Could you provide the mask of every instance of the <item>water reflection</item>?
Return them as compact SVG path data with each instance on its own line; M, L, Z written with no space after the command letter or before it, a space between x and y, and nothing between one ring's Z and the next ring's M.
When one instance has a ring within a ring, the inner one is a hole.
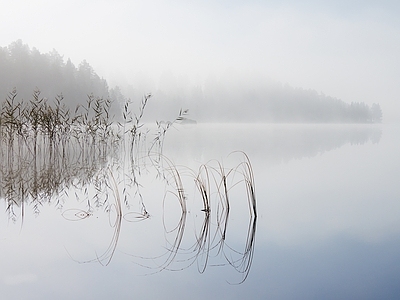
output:
M65 249L72 260L78 263L99 263L105 266L110 264L118 248L122 228L128 223L149 222L148 230L155 229L151 221L157 214L157 210L149 210L147 206L154 206L154 202L161 202L163 241L158 241L163 251L155 256L145 256L130 252L124 252L137 264L148 270L147 275L167 270L184 270L196 264L201 274L210 266L230 266L241 274L241 279L231 283L241 283L246 279L250 271L255 243L257 213L254 175L249 157L243 152L231 153L236 163L228 167L217 161L201 164L197 170L176 165L163 154L163 140L166 130L158 132L154 140L147 144L148 131L124 130L120 132L111 129L96 131L76 125L67 135L51 135L33 130L14 135L2 134L0 153L0 197L6 204L6 210L10 219L14 222L20 221L22 227L27 207L36 215L40 215L41 207L46 203L55 206L66 221L79 222L84 226L89 219L100 218L113 229L105 249L95 250L90 259L80 259L80 253L65 244ZM238 239L236 231L230 230L229 223L230 212L240 207L241 219L248 219L245 237ZM149 186L162 192L161 199L146 198L144 190ZM144 239L140 242L143 249L154 246ZM243 205L248 209L242 210Z
M211 159L217 155L224 157L226 153L234 150L244 150L254 161L254 156L269 164L276 164L306 157L313 157L341 147L347 144L354 145L363 145L369 142L376 144L380 142L382 135L382 129L380 125L334 124L295 124L208 124L203 124L189 130L182 129L175 131L171 131L167 141L174 154L181 158L187 158L185 162L189 163L194 158L201 160L205 158ZM186 143L180 143L183 139Z
M8 215L12 221L22 223L27 212L39 215L44 204L48 203L57 208L68 225L78 224L82 230L74 238L78 240L102 239L103 243L94 242L89 246L85 243L65 243L65 251L74 262L81 264L95 263L106 266L115 261L116 253L125 257L147 275L168 271L182 271L192 267L203 273L213 266L225 266L241 276L229 283L240 283L248 278L253 259L258 216L253 168L246 153L258 160L255 169L265 168L265 162L274 163L314 156L348 144L379 143L381 136L381 128L373 126L260 126L250 130L237 125L221 126L216 132L214 126L202 125L189 129L182 128L164 134L169 127L157 128L155 133L136 126L125 128L86 129L79 124L66 135L59 131L53 136L41 131L26 131L12 136L2 131L0 153L0 198L5 202ZM93 231L87 236L83 234L85 227ZM98 227L90 227L92 220L97 221ZM246 152L235 152L226 157L235 148ZM214 157L224 157L223 160L208 160Z

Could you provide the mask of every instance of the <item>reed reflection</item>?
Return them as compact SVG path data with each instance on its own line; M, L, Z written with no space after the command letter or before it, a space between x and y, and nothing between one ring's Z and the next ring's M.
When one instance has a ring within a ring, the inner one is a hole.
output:
M1 107L0 122L0 167L1 171L0 196L5 200L8 213L11 219L16 220L17 216L16 208L21 208L21 215L23 219L25 203L29 203L35 213L39 213L40 207L44 202L53 202L57 205L62 206L63 197L70 186L84 187L87 183L95 180L101 170L105 168L108 162L108 156L113 153L112 148L119 137L111 129L111 121L106 113L110 102L90 95L86 107L82 107L84 112L80 112L80 107L78 107L73 118L63 103L62 94L58 97L53 105L48 104L47 99L41 98L39 90L34 92L32 100L26 103L16 100L17 92L13 90Z
M6 211L13 222L20 220L22 227L26 206L38 215L43 204L50 203L60 210L63 219L73 222L83 222L98 215L102 211L108 215L107 221L112 230L106 250L93 252L93 259L79 260L65 247L71 258L80 263L99 263L106 266L111 262L119 243L122 226L126 223L149 221L153 213L147 209L148 200L143 195L144 184L141 180L143 174L153 176L166 191L160 201L162 205L162 221L165 241L161 241L165 251L156 257L137 256L134 252L127 254L138 264L143 266L152 273L168 270L183 270L196 263L201 274L208 266L227 265L244 274L239 283L245 280L249 272L255 243L256 214L255 182L249 158L243 153L232 153L240 158L235 166L227 168L220 162L211 162L201 165L197 171L177 166L168 158L163 155L163 142L168 130L177 122L184 120L188 110L181 110L174 121L157 123L156 134L149 133L140 121L150 94L144 97L137 114L133 113L128 102L124 107L123 122L114 123L108 114L110 101L90 95L85 106L78 106L73 114L63 104L62 94L51 104L36 91L29 102L16 101L17 92L13 91L1 107L0 124L0 197L6 204ZM237 238L230 246L228 237L229 228L228 223L231 207L245 203L248 208L247 216L249 224L243 249L237 248ZM177 225L171 228L167 224L171 212L168 205L172 202L179 204ZM190 185L196 186L198 195L191 195L187 192ZM236 196L237 200L231 201L233 190L241 190L241 196ZM202 219L200 227L196 226L199 215ZM189 216L193 225L187 230ZM218 263L209 261L218 256Z
M230 266L242 275L241 279L234 283L242 283L248 276L252 261L255 244L256 222L257 218L254 177L249 159L244 153L235 153L242 158L238 164L231 168L225 168L221 162L214 161L201 165L197 171L174 165L166 156L161 156L158 178L165 182L166 188L162 206L163 210L162 219L165 241L165 251L155 256L141 256L130 254L135 263L149 270L148 275L166 270L173 271L180 271L196 265L200 273L204 273L209 266ZM228 224L231 206L247 207L248 211L241 211L241 226L246 226L246 217L249 223L246 236L242 238L243 242L242 249L238 244L240 239L233 228L231 236ZM179 217L176 219L176 211L169 210L174 201L180 208ZM194 195L188 195L186 190L194 190L198 192ZM227 237L231 237L232 241Z
M225 168L220 161L211 161L206 164L202 164L196 172L185 167L181 173L192 179L197 192L195 195L191 195L193 201L191 207L187 207L182 186L182 177L175 166L169 169L174 182L177 183L174 190L166 192L181 203L182 214L177 226L169 231L164 224L166 241L169 246L165 255L166 260L152 258L152 262L158 261L162 262L149 267L157 272L163 269L174 270L181 270L196 264L199 272L204 273L209 266L230 266L243 275L242 279L235 283L241 283L246 279L251 266L255 242L256 222L257 218L254 177L250 161L244 153L239 152L232 154L242 158L233 168ZM245 241L242 249L237 242L237 232L232 228L232 235L228 223L231 207L240 210L241 226L246 226L246 217L248 221L246 236L239 241ZM184 235L186 221L192 221L195 235ZM241 209L247 206L247 212ZM187 220L190 215L191 220ZM164 214L163 219L167 218Z

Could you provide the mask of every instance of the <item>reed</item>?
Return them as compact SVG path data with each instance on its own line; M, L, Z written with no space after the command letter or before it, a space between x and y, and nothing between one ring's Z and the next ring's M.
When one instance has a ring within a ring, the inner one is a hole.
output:
M88 95L85 103L71 110L66 106L62 93L52 101L42 97L37 88L28 101L19 101L16 89L10 92L0 108L0 198L4 199L9 217L14 222L20 218L22 226L26 208L30 206L35 214L39 214L44 203L52 203L61 210L67 199L75 198L82 207L64 210L61 216L70 221L79 221L92 217L97 210L102 209L108 213L116 211L116 221L110 225L113 231L108 248L93 259L82 262L98 262L107 266L114 256L123 222L140 222L150 218L142 192L141 173L155 171L155 178L165 182L166 191L162 199L163 219L166 253L150 260L157 260L155 271L183 269L197 263L199 272L204 273L213 257L221 256L225 259L225 263L244 275L243 282L248 276L253 256L257 215L255 181L249 157L244 152L239 163L234 168L225 168L220 161L212 161L201 165L196 171L185 168L185 172L163 155L164 142L168 131L175 125L186 118L189 110L180 110L175 120L156 122L157 127L155 135L149 140L149 131L144 126L142 119L151 94L143 96L136 113L132 106L132 102L128 101L123 105L121 122L116 122L109 112L112 103L110 99ZM233 205L231 196L233 187L244 187L246 201L249 211L249 224L244 249L238 250L229 245L229 230L228 221ZM190 210L188 203L186 180L188 176L196 192L192 199L202 219L195 232L194 242L187 234L186 227ZM167 198L169 202L171 198L180 206L180 217L170 229L166 225Z
M47 201L59 194L66 186L70 186L75 177L84 169L89 173L86 177L93 177L93 169L98 168L99 159L105 161L109 154L110 148L115 146L116 135L112 131L112 122L108 112L112 101L89 95L86 112L82 113L80 107L75 110L75 114L72 115L66 106L62 94L58 95L52 103L42 96L38 88L34 91L30 100L26 102L17 100L17 92L15 88L7 96L1 106L0 115L0 166L1 170L0 185L0 195L4 194L5 201L8 203L7 210L12 218L15 219L14 205L23 207L24 202L32 202L34 212L38 212L42 202Z

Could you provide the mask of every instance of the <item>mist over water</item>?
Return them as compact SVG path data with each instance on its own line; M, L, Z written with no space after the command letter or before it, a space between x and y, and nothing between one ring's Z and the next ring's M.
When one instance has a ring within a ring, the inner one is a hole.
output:
M0 219L0 292L3 299L133 299L400 299L398 280L400 273L399 237L400 161L399 94L400 6L398 1L259 1L162 1L158 0L61 2L46 0L17 0L3 3L0 12L0 106L0 199L3 215Z
M140 186L128 187L133 175L124 178L130 171L130 158L120 151L109 158L125 157L129 159L110 173L110 167L75 155L74 145L67 156L81 165L68 163L75 177L71 185L40 204L36 213L33 201L25 202L23 225L20 212L21 206L15 203L16 223L8 222L5 213L1 227L3 255L1 276L3 293L9 298L26 298L33 287L38 297L48 297L54 290L62 299L67 290L73 289L85 297L108 298L111 294L124 298L133 294L145 297L179 297L219 299L224 294L233 299L254 298L307 299L328 294L332 297L353 298L385 295L389 297L398 295L394 283L400 272L396 266L400 258L397 254L398 219L396 214L400 192L396 180L396 174L400 168L397 160L399 127L384 125L268 125L217 124L175 125L166 134L163 143L164 171L170 183L166 185L151 161L159 159L156 151L148 161L145 148L138 148L136 178ZM257 209L256 224L248 204L241 163L243 153L247 154L252 165ZM227 179L230 210L228 215L224 213L221 189L217 189L222 174L218 164L224 167ZM207 209L204 205L200 185L210 198L209 222ZM182 187L174 189L174 179L169 174L179 171ZM2 201L10 195L3 191L7 177L2 176ZM109 205L96 207L95 202L108 201ZM179 202L179 192L184 190L184 202ZM148 136L150 143L154 128L150 126ZM45 167L44 161L35 163L39 169ZM56 275L63 269L63 283ZM87 158L91 157L91 149L87 148ZM121 207L116 201L119 192ZM93 287L90 291L86 288L89 283ZM247 245L252 246L246 256ZM124 203L127 194L129 206ZM183 239L176 245L179 235ZM23 283L25 288L16 290ZM86 168L92 164L96 169Z

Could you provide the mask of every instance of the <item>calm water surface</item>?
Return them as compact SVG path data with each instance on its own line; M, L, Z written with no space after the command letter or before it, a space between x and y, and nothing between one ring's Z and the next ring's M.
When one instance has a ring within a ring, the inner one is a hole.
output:
M14 222L10 217L5 200L0 226L0 290L4 299L41 299L46 298L69 299L130 299L134 298L161 299L400 299L400 255L400 184L400 127L389 125L259 125L216 124L172 128L165 137L163 154L165 173L147 159L144 151L134 159L140 163L133 179L127 162L115 167L106 166L104 171L83 172L88 178L105 176L109 186L88 180L86 184L72 184L57 193L56 199L42 202L38 207L28 201L23 210L16 204ZM252 167L257 205L257 219L249 206L246 179L246 159L243 153L234 151L243 151L249 158ZM199 178L210 199L210 211L204 211L203 198L195 179ZM229 192L229 214L226 208L220 183L225 173ZM179 201L179 191L174 174L178 174L184 188L185 210ZM95 208L96 196L98 201L108 201L108 206ZM155 154L151 159L156 162L160 157ZM3 186L2 201L6 197Z

